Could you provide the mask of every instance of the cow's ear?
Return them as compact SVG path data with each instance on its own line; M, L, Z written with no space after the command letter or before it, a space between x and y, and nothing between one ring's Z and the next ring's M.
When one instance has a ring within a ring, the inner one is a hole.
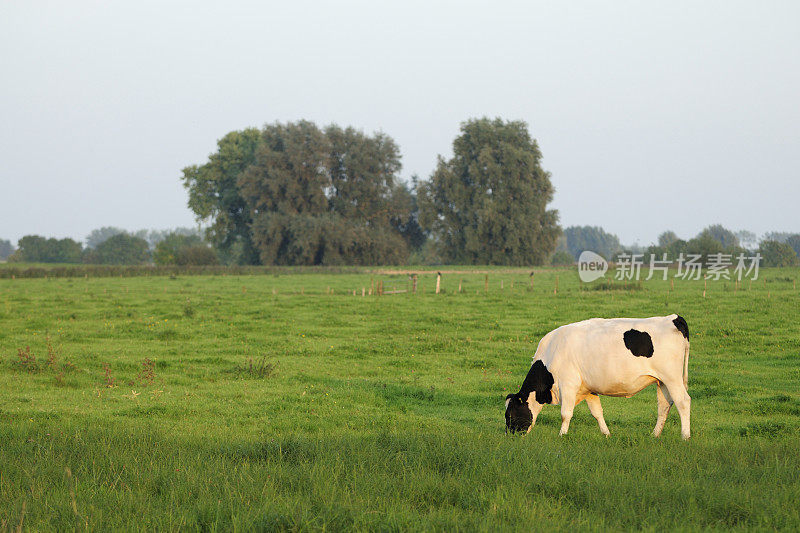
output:
M515 396L512 392L512 394L508 394L505 399L508 400L514 397Z

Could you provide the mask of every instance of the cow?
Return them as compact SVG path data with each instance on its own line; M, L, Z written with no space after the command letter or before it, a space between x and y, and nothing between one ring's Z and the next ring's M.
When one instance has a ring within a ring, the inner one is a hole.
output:
M529 432L535 424L538 415L545 404L560 404L562 421L560 435L567 434L575 405L585 400L601 431L607 437L610 433L604 419L599 395L630 397L653 383L657 386L658 415L653 435L659 437L672 404L676 405L681 421L681 434L684 440L690 437L690 397L687 392L688 378L689 334L687 320L676 314L663 317L637 318L590 319L562 326L546 334L539 343L530 368L518 393L506 396L506 432Z

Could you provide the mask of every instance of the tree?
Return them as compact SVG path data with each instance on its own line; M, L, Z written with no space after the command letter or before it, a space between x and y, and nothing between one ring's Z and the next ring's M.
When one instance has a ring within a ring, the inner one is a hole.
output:
M29 235L22 238L18 241L18 254L19 260L26 262L61 263L75 263L80 262L82 250L81 244L74 240L67 238L63 239L47 238L36 235Z
M207 234L223 261L274 264L353 264L401 262L408 257L409 243L417 244L421 236L414 212L415 194L398 180L400 153L394 141L383 133L367 135L358 130L331 125L322 130L310 121L266 124L263 129L229 133L220 141L218 150L205 165L186 167L183 180L190 194L189 204L200 220L212 222Z
M541 264L552 254L559 232L557 211L545 209L553 197L554 189L550 181L550 174L541 168L541 153L535 140L531 138L525 122L483 118L470 120L461 125L461 133L453 142L454 157L446 161L440 156L431 180L419 185L420 226L430 231L446 261L476 264Z
M659 235L658 240L658 246L665 248L669 246L679 240L679 238L675 232L668 230Z
M397 183L397 174L401 168L399 148L391 138L381 132L370 137L351 127L344 129L336 125L330 125L325 130L325 135L329 144L330 189L329 194L331 211L349 220L365 222L371 225L388 226L393 218L397 218L400 206L392 202L394 189Z
M703 260L707 261L710 255L725 252L726 250L721 241L713 236L710 232L703 231L696 237L689 240L686 244L685 250L680 250L680 252L702 255ZM734 247L730 247L728 251L732 252Z
M419 223L419 211L417 195L416 191L419 184L417 176L412 176L412 180L410 188L406 183L401 183L395 186L393 193L393 200L396 204L396 214L392 221L392 225L398 230L405 241L408 248L416 252L420 252L428 238L427 234L422 228Z
M370 136L351 128L342 129L334 125L323 131L310 121L265 126L255 160L238 178L239 191L252 215L252 240L264 264L378 264L402 262L407 256L407 247L401 233L402 223L408 219L410 203L402 201L396 185L396 173L400 170L399 152L393 140L382 134Z
M177 258L182 249L191 247L202 246L203 242L199 236L195 235L187 235L179 233L169 233L155 245L155 249L153 253L153 259L156 264L161 265L177 264Z
M189 194L189 206L196 214L198 221L211 222L205 236L218 249L225 263L246 264L259 264L258 252L253 244L251 234L252 214L246 203L240 194L237 183L240 176L255 160L256 151L262 141L262 134L258 129L250 128L244 130L231 132L217 142L218 150L209 156L209 161L202 166L192 165L184 168L182 181Z
M732 248L739 247L739 240L733 232L719 224L709 226L701 231L696 238L700 239L711 238L719 242L722 248Z
M111 237L119 234L126 233L126 231L120 228L108 226L92 230L86 238L87 249L93 249L106 240Z
M0 260L5 260L16 250L12 244L9 240L0 239Z
M622 248L619 239L616 235L605 232L601 227L587 226L572 226L567 228L563 231L566 241L566 249L577 260L580 254L585 250L589 250L597 253L610 261Z
M791 234L786 239L785 243L792 247L799 258L800 256L800 234Z
M331 147L323 132L311 122L301 121L284 125L277 123L265 126L254 161L238 178L238 187L247 209L252 214L252 240L263 264L319 264L323 260L319 249L324 249L324 233L335 220L322 218L328 213L328 200L324 192L332 186L327 170Z
M734 233L739 242L740 246L749 250L755 249L758 244L758 239L755 233L745 230L741 230Z
M100 243L95 249L87 251L84 258L84 262L92 264L103 264L130 265L146 263L150 260L149 247L147 241L141 238L126 233L122 233L113 236Z
M773 231L773 232L766 232L762 238L762 241L775 241L785 243L788 237L793 234L789 232L777 232Z
M793 249L789 244L776 241L771 241L767 240L761 242L759 250L763 261L764 266L782 267L793 266L797 266L800 262L797 255Z

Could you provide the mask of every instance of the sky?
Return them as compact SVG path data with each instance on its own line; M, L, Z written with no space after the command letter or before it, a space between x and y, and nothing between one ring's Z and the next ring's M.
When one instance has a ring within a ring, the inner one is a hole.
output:
M92 229L111 225L132 230L197 225L180 180L182 167L203 163L226 132L267 123L304 119L387 133L397 141L403 155L402 178L429 177L439 155L449 157L462 120L484 116L526 121L539 146L557 193L551 207L559 209L561 225L597 225L619 236L624 244L650 244L667 228L688 239L712 223L755 232L800 231L800 98L800 2L509 2L431 1L153 2L0 0L0 237L14 242L28 234L83 239Z

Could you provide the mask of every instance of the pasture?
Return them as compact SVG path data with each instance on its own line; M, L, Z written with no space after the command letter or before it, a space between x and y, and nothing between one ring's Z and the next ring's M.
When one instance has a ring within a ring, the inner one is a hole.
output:
M652 281L604 290L582 290L574 270L537 270L531 285L527 272L490 271L488 293L483 273L444 274L441 294L434 294L434 275L420 274L417 294L385 292L409 289L408 276L370 272L110 278L0 279L0 521L2 529L45 530L487 530L730 529L800 529L800 295L795 284L797 269L765 269L755 283L709 282L705 298L703 281ZM687 318L691 336L689 392L692 397L692 440L681 442L677 412L673 409L660 440L650 436L657 415L654 387L631 398L602 398L611 437L602 437L585 404L578 405L567 437L558 437L560 418L557 406L546 406L531 433L524 437L504 435L503 399L519 388L540 337L558 325L591 317L666 315L675 312ZM361 297L361 289L383 281L385 294Z

